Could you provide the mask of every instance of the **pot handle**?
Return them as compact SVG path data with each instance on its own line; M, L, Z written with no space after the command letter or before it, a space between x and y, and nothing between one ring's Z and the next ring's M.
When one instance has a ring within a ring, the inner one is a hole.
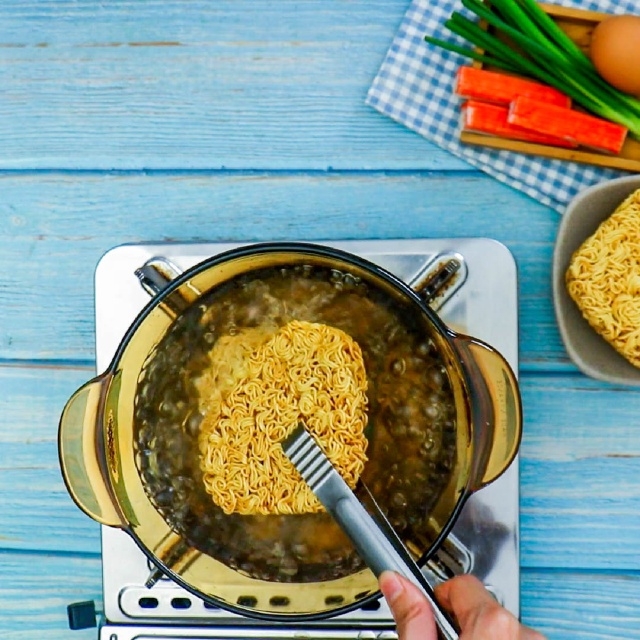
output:
M99 523L116 527L123 527L125 523L116 506L107 480L100 414L111 376L106 373L88 382L75 392L66 404L60 420L58 437L59 457L64 480L71 496L81 510Z
M482 341L458 333L453 339L454 346L467 373L470 386L470 401L471 417L474 433L474 439L480 437L484 443L482 452L474 461L475 466L471 474L471 490L475 491L490 483L501 475L511 463L517 454L522 434L522 409L517 380L513 371L503 356L497 351Z

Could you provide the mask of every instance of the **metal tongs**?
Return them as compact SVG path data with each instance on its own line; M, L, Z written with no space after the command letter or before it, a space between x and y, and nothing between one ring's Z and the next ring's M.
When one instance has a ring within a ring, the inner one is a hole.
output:
M358 553L377 577L385 570L392 570L407 578L421 590L429 602L434 612L436 623L444 640L458 640L459 635L453 622L437 602L433 590L422 572L370 494L372 507L376 515L377 520L370 515L331 463L320 447L301 423L294 432L281 444L284 452L331 516L335 519L351 540Z

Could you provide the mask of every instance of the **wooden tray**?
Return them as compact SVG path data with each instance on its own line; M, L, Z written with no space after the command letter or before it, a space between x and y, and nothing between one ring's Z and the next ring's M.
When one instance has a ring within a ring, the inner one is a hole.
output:
M530 154L629 171L640 171L640 141L627 137L620 154L612 155L584 148L570 149L560 148L547 145L517 141L504 138L466 132L461 132L460 141L464 143L502 149L526 154ZM610 14L575 9L545 4L540 5L584 52L588 52L592 32L595 26ZM481 68L485 66L475 61L474 66Z

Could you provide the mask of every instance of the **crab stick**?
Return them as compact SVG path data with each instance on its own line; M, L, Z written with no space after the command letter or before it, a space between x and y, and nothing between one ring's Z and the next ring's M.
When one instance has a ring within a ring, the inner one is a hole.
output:
M544 103L539 101L524 97L519 97L512 101L509 111L508 120L509 124L554 136L601 151L616 154L620 153L628 131L624 126L578 111Z
M576 148L576 144L561 138L543 134L508 123L509 106L505 106L470 100L462 104L462 130L475 133L490 135L517 140L569 148Z
M489 71L469 66L460 66L457 71L455 90L456 94L464 98L507 105L518 96L524 96L544 102L568 108L571 104L571 99L565 94L554 88L538 82L500 72Z

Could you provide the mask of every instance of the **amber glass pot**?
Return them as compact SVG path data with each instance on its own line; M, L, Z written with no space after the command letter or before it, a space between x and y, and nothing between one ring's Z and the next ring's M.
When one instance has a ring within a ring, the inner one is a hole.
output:
M323 276L341 293L328 318L359 341L369 363L368 344L393 345L398 331L376 323L374 299L389 302L409 329L417 354L387 358L371 375L369 391L368 459L362 478L410 550L424 563L437 549L453 525L467 497L502 474L517 454L521 435L521 404L515 376L504 358L486 343L448 329L418 293L382 268L352 255L322 246L297 243L274 243L243 247L202 262L179 276L147 305L125 335L109 368L77 391L68 402L60 420L59 451L62 470L70 494L81 509L98 522L125 530L161 571L206 601L248 616L289 621L333 616L360 606L379 596L376 580L327 514L247 516L223 513L203 490L196 443L200 415L190 400L196 379L207 365L206 350L229 329L216 305L234 284L249 282L255 274L278 273L302 280L315 277L319 287L326 287ZM427 409L435 387L448 398L448 405ZM408 393L402 376L413 366L414 379ZM234 322L257 315L238 310ZM282 308L297 308L285 300Z

